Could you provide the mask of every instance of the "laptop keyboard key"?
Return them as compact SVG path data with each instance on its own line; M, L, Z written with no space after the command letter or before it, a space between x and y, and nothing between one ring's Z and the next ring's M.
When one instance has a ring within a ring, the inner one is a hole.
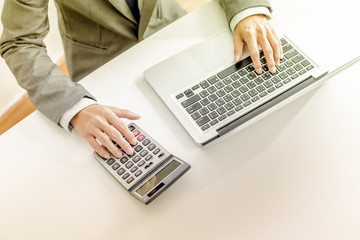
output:
M207 116L204 116L202 117L195 122L200 126L200 127L209 122L210 120L211 119Z
M181 103L184 108L186 108L196 102L200 100L201 99L199 95L197 95L199 94L195 95L186 100Z

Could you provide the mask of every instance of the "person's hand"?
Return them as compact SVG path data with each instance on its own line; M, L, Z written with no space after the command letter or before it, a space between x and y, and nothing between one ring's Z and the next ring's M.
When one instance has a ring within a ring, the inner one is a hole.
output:
M122 152L112 141L116 142L127 154L131 155L133 151L130 144L134 145L137 141L126 125L120 118L126 118L132 120L140 119L140 116L128 110L119 109L119 108L95 104L87 107L82 110L74 116L70 123L75 128L76 132L86 140L99 155L105 158L110 158L111 154L118 158L122 157Z
M274 30L264 15L253 15L244 19L237 24L234 30L234 54L235 62L240 61L243 51L244 44L246 43L249 49L249 51L255 70L259 75L262 71L258 46L260 44L265 56L269 70L272 74L276 72L276 68L280 63L280 61L283 57L283 51L281 45L281 43Z

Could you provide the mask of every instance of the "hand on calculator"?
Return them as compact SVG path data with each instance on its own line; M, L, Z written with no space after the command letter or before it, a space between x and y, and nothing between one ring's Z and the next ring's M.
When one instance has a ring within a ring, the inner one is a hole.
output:
M132 120L136 120L140 118L139 115L128 110L121 109L114 107L95 104L87 107L80 111L71 121L72 126L75 128L76 132L84 138L101 157L106 158L110 158L112 155L118 158L122 157L122 151L115 145L117 144L128 154L132 154L133 150L130 144L134 145L137 141L133 134L129 130L126 125L120 118L126 118Z

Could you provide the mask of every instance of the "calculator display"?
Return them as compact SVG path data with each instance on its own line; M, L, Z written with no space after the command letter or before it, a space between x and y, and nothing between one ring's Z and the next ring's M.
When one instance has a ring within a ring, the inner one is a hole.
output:
M181 165L181 163L175 160L173 160L165 167L155 175L151 178L139 188L136 191L139 195L143 197L147 192L149 197L150 197L161 188L164 184L160 182L173 172L173 171ZM148 193L153 187L155 187L152 191Z

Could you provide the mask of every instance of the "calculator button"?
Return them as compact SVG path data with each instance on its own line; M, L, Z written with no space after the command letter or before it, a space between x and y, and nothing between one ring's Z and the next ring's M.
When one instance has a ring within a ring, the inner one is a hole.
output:
M139 168L140 167L146 162L143 160L141 160L138 164Z
M119 163L115 163L114 165L113 163L112 169L117 170L120 166L120 164Z
M138 130L134 130L136 131L133 131L134 136L137 137L140 133L140 131Z
M139 169L135 174L136 177L140 176L142 173L141 169L140 171Z
M149 156L146 156L145 160L148 161L152 159L152 155L147 155Z
M111 158L107 161L108 166L109 165L112 165L115 161L115 159Z
M126 168L130 169L134 164L134 163L130 161L128 162L127 162L125 166L126 166Z
M140 145L138 145L133 149L137 152L138 152L142 150L144 148Z
M130 159L127 159L129 158L125 156L121 158L120 161L123 165L125 163Z
M137 163L141 158L140 157L136 155L132 160L133 160L133 162Z
M153 153L155 155L160 152L160 149L158 148L154 150Z
M148 146L149 151L150 150L151 151L156 148L156 145L152 143Z
M150 167L153 163L154 162L151 162L145 166L144 169L146 169Z
M125 169L124 168L120 168L117 172L118 175L122 175L125 171Z
M127 182L126 180L127 183L131 183L134 179L135 178L132 177L128 178Z
M136 129L135 128L134 126L133 126L129 126L128 128L131 132Z
M124 179L128 178L130 175L129 173L125 173L122 177Z
M141 156L144 157L148 154L148 151L146 150L142 150L140 153Z
M151 141L148 139L146 139L141 143L145 146L147 146Z
M143 141L145 138L146 137L142 134L137 137L138 141Z
M162 153L158 156L160 158L164 156L166 154Z
M136 167L135 165L130 171L133 173L138 169L137 165Z

